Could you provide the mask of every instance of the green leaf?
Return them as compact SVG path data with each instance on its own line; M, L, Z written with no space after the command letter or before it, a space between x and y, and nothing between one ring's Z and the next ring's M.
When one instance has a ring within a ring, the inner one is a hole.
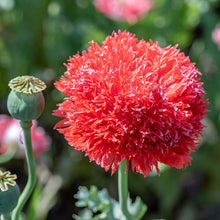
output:
M89 190L85 187L79 187L79 189L77 193L74 197L79 200L75 203L77 207L86 207L78 214L80 215L73 215L73 218L77 220L126 220L126 218L123 213L119 204L119 203L109 196L109 195L106 189L103 189L99 191L98 190L95 186L91 186L90 190ZM144 204L138 196L137 198L133 204L130 198L128 198L128 208L134 220L140 220L144 215L147 209L146 205L144 205Z
M83 209L79 214L79 216L75 215L73 215L73 218L76 220L87 220L92 219L93 214L92 211L86 208L87 209Z
M135 220L141 220L142 216L143 217L147 210L147 206L143 203L140 197L137 197L134 203L132 204L131 205L129 209L129 211L133 217L134 219Z

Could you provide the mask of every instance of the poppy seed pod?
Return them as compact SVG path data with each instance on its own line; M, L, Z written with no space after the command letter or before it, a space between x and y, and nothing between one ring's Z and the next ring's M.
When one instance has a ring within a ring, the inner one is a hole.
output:
M17 185L15 180L17 177L16 175L12 175L9 171L2 172L0 169L0 213L4 215L10 213L16 206L18 202L18 200L20 196L20 190L18 185Z
M4 191L0 190L0 213L3 214L7 214L11 212L16 206L17 205L20 194L20 190L17 184L13 186L8 186L8 190L6 191Z
M42 92L46 87L45 83L37 78L36 78L32 76L20 76L13 79L9 82L9 86L12 90L9 95L8 98L7 103L7 107L10 114L15 118L24 121L30 121L38 118L41 114L44 108L45 103L43 94Z

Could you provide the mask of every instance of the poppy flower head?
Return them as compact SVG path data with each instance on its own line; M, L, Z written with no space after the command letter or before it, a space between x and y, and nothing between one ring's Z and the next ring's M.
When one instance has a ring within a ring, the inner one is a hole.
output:
M56 88L67 96L63 102L58 105L58 109L54 111L54 115L65 118L54 126L76 150L84 151L86 156L95 161L107 170L111 167L113 175L122 159L126 159L128 168L131 163L132 170L147 176L155 165L159 175L158 162L180 169L189 164L191 160L190 154L196 150L196 144L199 140L203 127L201 120L205 117L207 101L203 99L204 91L198 75L202 75L189 60L176 46L172 47L161 48L157 42L146 42L142 40L138 41L134 34L118 31L105 39L101 46L91 40L88 50L69 58L67 65L67 70L60 80L55 83Z
M133 24L137 22L139 18L144 16L145 15L152 9L154 4L151 0L107 0L109 1L103 0L94 0L94 4L98 11L99 11L108 17L115 20L123 20L129 23Z
M16 156L20 158L24 158L25 157L25 153L24 138L21 126L20 125L19 120L15 119L14 118L7 115L1 114L0 115L0 154L3 154L7 152L14 145L18 147L18 150ZM31 128L32 145L33 151L34 156L37 157L43 153L48 150L51 142L51 138L47 135L43 128L39 126L38 125L36 120L33 120L33 124Z
M218 49L220 49L220 24L218 24L215 28L212 33L212 39L214 43L218 46Z

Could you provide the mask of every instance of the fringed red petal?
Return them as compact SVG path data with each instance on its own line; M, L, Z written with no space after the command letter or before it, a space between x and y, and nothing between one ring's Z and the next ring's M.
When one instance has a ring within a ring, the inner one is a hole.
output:
M160 48L159 43L140 41L132 33L118 31L105 39L101 46L92 41L88 53L83 50L82 57L78 54L68 59L67 70L59 82L55 83L56 88L68 96L63 103L58 104L58 109L54 111L54 115L65 118L54 127L63 133L70 145L74 146L76 150L85 151L85 155L108 171L112 167L112 174L116 171L119 164L123 159L127 159L127 170L130 162L132 170L147 176L155 166L159 176L158 162L180 169L191 163L191 153L195 151L204 125L200 122L206 116L208 100L203 99L204 91L198 75L202 75L185 55L177 49L177 45L173 47Z

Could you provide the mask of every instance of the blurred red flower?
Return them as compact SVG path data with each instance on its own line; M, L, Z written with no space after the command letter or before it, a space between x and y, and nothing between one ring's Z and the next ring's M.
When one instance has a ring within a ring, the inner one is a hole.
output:
M21 128L19 120L13 118L7 115L0 115L0 154L3 154L7 152L9 148L15 145L19 147L19 151L17 152L17 156L22 157L26 156L25 155L24 150L25 149L24 144L22 128ZM49 148L51 141L50 137L47 135L42 127L37 126L37 121L33 121L33 124L31 128L32 144L33 152L35 157L39 156L41 154L47 150Z
M151 0L94 0L95 7L102 13L106 15L108 17L112 19L119 20L124 20L128 22L133 24L137 22L139 18L147 14L149 10L153 9L153 4Z
M123 159L127 159L127 170L130 160L132 169L147 176L155 165L159 175L158 162L160 162L179 169L187 166L191 159L190 153L195 151L203 126L200 121L204 118L207 112L206 108L208 101L203 99L204 91L197 75L201 75L189 58L177 49L177 45L172 47L161 48L158 43L140 41L131 33L120 31L107 37L101 46L92 41L87 54L84 50L81 57L79 54L69 58L69 63L66 64L67 70L60 80L55 83L56 88L68 96L63 103L58 104L58 109L54 111L54 115L65 118L54 127L63 134L70 145L74 146L76 150L85 151L90 160L94 160L108 171L112 164L112 175L116 170L119 164Z
M214 42L218 47L220 50L220 24L218 24L215 28L212 33L212 39Z

